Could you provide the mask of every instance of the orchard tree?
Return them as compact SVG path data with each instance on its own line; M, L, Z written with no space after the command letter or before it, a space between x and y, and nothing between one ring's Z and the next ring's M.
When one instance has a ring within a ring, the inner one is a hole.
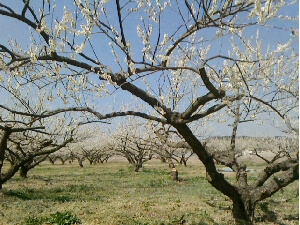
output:
M92 129L90 127L89 135L87 135L87 138L80 142L78 146L76 146L84 157L89 161L90 165L98 163L103 163L108 161L108 159L115 155L114 142L113 137L111 137L107 134L101 130L99 126L97 126ZM85 136L87 133L89 132L85 132Z
M292 121L298 121L298 34L297 15L293 15L295 1L253 0L212 0L156 1L152 0L126 1L75 0L72 6L69 1L18 1L2 0L0 4L1 21L12 20L17 24L29 27L30 43L24 44L25 35L0 44L1 80L24 79L37 85L44 90L48 90L47 95L49 99L59 97L64 103L63 111L79 111L92 114L99 120L131 115L154 121L163 125L169 124L174 128L205 166L207 179L212 186L231 199L233 203L232 213L237 223L253 223L256 203L270 197L285 186L298 179L298 160L295 156L279 162L273 162L262 171L257 182L253 184L248 183L245 166L238 163L230 156L210 152L193 128L200 120L212 120L218 131L218 122L233 123L230 119L232 112L238 111L239 116L233 120L238 124L244 119L267 123L271 122L276 128L297 131ZM229 181L216 169L215 160L219 160L240 173L235 182ZM130 106L124 108L119 106L132 102ZM105 97L111 95L115 98L107 101ZM111 107L104 106L105 102L111 103ZM37 69L39 73L26 73ZM235 137L238 131L237 127L233 132ZM230 149L234 149L233 141Z
M59 160L62 165L65 165L65 161L66 163L69 159L70 161L71 156L70 152L65 149L67 148L65 148L61 149L61 150L54 153L55 157L55 160Z
M147 124L142 122L138 119L132 120L134 119L129 119L125 122L122 121L115 131L112 136L114 143L114 148L116 155L120 155L126 158L131 165L135 167L135 172L137 172L142 168L144 163L152 159L154 155L155 145L152 144L153 134L151 130L147 129Z
M59 156L57 155L59 154L54 153L53 154L49 154L47 158L52 165L54 165Z
M80 128L76 136L76 140L73 141L68 147L63 149L60 151L55 153L52 157L58 157L64 155L67 159L72 161L77 160L80 166L83 167L83 161L88 160L90 165L98 163L102 163L107 162L109 158L113 156L115 152L114 151L111 137L110 137L104 133L102 134L99 126L95 126L90 124L84 127L80 127Z
M105 140L102 136L99 140L99 136L97 137L93 137L83 142L78 144L77 148L79 148L80 154L87 160L88 160L90 165L92 165L100 162L101 163L107 162L109 158L111 158L115 153L115 152L108 140Z
M156 152L162 156L160 157L166 158L169 163L170 168L175 168L175 166L172 160L175 160L178 164L182 164L187 167L187 162L189 158L193 155L193 152L190 146L185 144L183 145L178 144L178 142L182 141L182 137L180 137L176 131L170 129L173 127L167 126L169 127L164 127L159 129L155 131L154 132L159 139L160 139L163 150Z
M50 90L41 89L41 83L37 84L26 79L25 77L18 79L14 77L5 76L0 84L0 92L3 97L0 106L0 173L0 190L2 189L2 185L13 177L18 170L22 178L26 178L29 170L32 169L47 158L51 154L61 149L74 140L77 132L77 128L81 125L88 122L81 114L77 116L73 114L71 118L69 112L64 112L60 110L52 109L48 104L48 96L46 93ZM4 161L9 161L11 166L4 166ZM35 76L37 71L35 67L31 73ZM27 69L24 73L30 73Z
M1 94L6 96L6 100L5 105L0 105L0 134L1 138L0 143L0 190L2 189L2 185L13 177L19 169L21 177L26 178L29 170L33 168L46 159L48 155L61 149L74 140L77 128L80 124L74 121L74 115L70 118L68 113L58 113L55 111L47 111L43 102L43 96L41 96L35 101L30 99L27 95L30 89L28 91L29 86L15 88L14 82L9 80L1 85ZM10 166L3 166L6 160L10 162Z
M25 178L29 170L33 168L45 159L50 154L64 147L73 140L73 134L74 130L63 129L63 132L50 133L49 125L46 121L40 120L36 122L31 121L29 126L26 122L26 118L22 115L22 122L15 120L16 121L9 120L10 123L2 117L1 123L0 128L1 141L0 142L0 190L2 189L2 185L12 178L19 169L20 171L20 175ZM7 157L10 156L10 167L4 167L4 163ZM55 138L55 135L59 135L59 138Z

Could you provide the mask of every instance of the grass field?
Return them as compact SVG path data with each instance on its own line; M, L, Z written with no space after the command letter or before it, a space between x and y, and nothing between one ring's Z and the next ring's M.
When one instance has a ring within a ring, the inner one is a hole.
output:
M123 161L114 161L100 165L87 166L80 168L76 163L69 165L52 165L45 163L30 171L28 179L23 180L17 176L4 185L3 192L0 198L0 224L38 224L39 219L61 212L62 213L70 212L73 216L81 220L81 224L129 224L169 225L182 224L234 224L231 214L231 202L225 197L211 187L205 179L205 169L196 159L189 163L188 167L178 166L180 182L173 182L167 165L154 160L145 165L141 172L135 173L133 168ZM295 182L272 198L258 204L256 214L257 224L298 224L298 200L298 182ZM256 173L250 173L251 179L255 179ZM260 165L254 165L254 169L259 169ZM230 172L225 176L234 176Z

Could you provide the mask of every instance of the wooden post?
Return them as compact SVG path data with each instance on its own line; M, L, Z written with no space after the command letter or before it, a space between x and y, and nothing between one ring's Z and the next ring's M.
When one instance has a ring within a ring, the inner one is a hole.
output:
M174 181L178 181L178 172L176 168L174 167L172 170L172 178Z

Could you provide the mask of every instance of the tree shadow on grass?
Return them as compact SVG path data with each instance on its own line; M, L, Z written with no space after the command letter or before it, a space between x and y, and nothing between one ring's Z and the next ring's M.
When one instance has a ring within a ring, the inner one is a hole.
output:
M8 190L3 192L4 196L10 197L14 197L25 201L32 200L43 200L61 202L66 202L79 201L83 199L89 198L91 200L100 200L101 196L91 195L86 196L78 194L83 191L86 193L95 191L94 190L94 188L90 186L86 185L69 185L63 188L52 188L36 189L26 188L14 190Z
M279 222L278 219L278 215L273 211L269 209L269 202L263 202L259 204L260 209L262 210L264 214L261 216L257 218L256 217L257 222L271 222L275 224L282 225L286 225L286 223ZM289 215L285 217L284 220L293 221L297 221L299 220L299 216L297 216Z
M4 193L5 196L10 197L14 197L25 201L32 200L46 200L51 201L66 202L70 202L76 200L71 195L61 194L58 193L54 191L44 190L25 189L23 190L9 190Z
M231 207L230 206L226 206L216 202L207 200L206 203L207 204L212 207L215 208L222 210L227 210L225 211L230 210L231 210Z
M260 222L278 222L278 218L276 213L273 211L269 209L269 203L267 202L263 202L259 204L260 209L261 209L264 214L259 218L258 218ZM281 224L280 222L279 224Z

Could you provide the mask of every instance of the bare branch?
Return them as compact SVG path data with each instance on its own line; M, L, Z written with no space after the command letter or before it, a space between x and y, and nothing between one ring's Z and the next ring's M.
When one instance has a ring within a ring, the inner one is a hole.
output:
M299 163L297 159L287 159L287 160L280 162L276 163L272 163L267 166L260 174L258 178L256 180L252 185L252 187L260 187L265 184L266 181L274 174L280 171L286 171L296 166L297 166L297 168Z
M13 11L9 12L0 9L0 15L2 15L17 19L25 23L31 27L36 30L38 28L38 24L35 23L27 18L22 16L22 15L17 14L14 12ZM40 33L41 35L44 39L47 44L49 44L49 39L50 41L49 35L44 32L46 31L41 31ZM0 6L5 7L4 5L0 3Z
M212 83L210 81L208 77L204 67L203 67L199 69L200 75L205 85L210 92L217 98L221 98L225 96L225 92L224 91L220 91L216 89Z
M263 173L259 178L257 182L255 182L256 187L261 187L256 189L254 194L254 198L260 201L265 199L271 196L294 181L299 179L299 165L298 160L288 160L273 166L275 167L271 168L266 168ZM274 171L285 171L283 174L276 176L270 181L266 183L262 186L262 182L269 178L271 173L272 174L276 172Z
M212 93L210 92L205 95L197 98L186 110L182 115L184 119L188 119L200 106L204 105L208 102L214 99L216 99L216 96Z
M205 111L203 112L198 113L192 116L188 119L184 120L185 121L191 122L205 117L220 110L226 106L227 106L227 104L223 104L223 103L221 104L217 104L211 107Z
M275 112L283 119L285 119L284 115L283 115L274 107L269 103L261 99L251 95L249 95L249 97L259 102L260 102L269 107Z
M26 12L28 8L30 1L31 0L26 0L26 1L23 8L22 13L21 12L22 17L25 17Z

